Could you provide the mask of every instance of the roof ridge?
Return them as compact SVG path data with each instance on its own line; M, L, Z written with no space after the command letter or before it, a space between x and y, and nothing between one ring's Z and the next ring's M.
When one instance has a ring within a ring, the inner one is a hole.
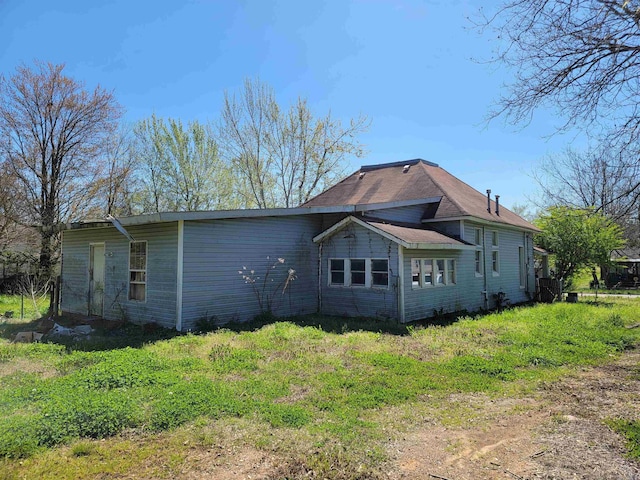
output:
M419 163L426 164L432 166L438 167L439 165L433 162L432 162L419 158L407 160L387 163L368 165L361 165L359 172L365 172L369 171L395 167L408 165L412 166Z

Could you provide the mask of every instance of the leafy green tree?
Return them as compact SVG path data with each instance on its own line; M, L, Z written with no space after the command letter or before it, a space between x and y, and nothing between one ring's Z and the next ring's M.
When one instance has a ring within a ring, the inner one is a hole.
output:
M592 266L609 264L611 252L624 246L623 231L618 225L593 208L586 209L574 208L563 206L555 206L549 208L535 220L535 224L543 231L536 236L537 243L543 248L555 255L556 277L568 281L581 268Z
M141 210L145 212L210 210L229 208L235 208L239 205L234 201L233 186L231 179L231 171L219 156L217 142L210 127L197 121L191 122L185 127L180 120L170 118L166 120L153 116L137 123L134 128L135 140L133 154L137 160L141 185L138 202Z

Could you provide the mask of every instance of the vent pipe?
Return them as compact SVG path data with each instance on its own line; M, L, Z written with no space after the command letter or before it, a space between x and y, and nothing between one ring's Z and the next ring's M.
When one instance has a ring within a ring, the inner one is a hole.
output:
M489 189L486 190L487 196L487 210L491 215L491 200L490 198L491 190Z
M500 195L495 195L495 200L496 208L495 212L498 217L500 215L499 208L499 201Z

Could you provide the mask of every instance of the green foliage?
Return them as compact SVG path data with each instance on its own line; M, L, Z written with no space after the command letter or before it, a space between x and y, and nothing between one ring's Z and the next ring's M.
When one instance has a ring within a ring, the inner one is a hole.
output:
M258 369L258 360L263 356L254 350L238 348L223 344L213 346L209 354L209 358L212 362L213 370L223 373L247 371L254 371Z
M149 429L157 431L170 429L203 415L214 418L224 414L237 415L246 414L249 410L247 402L238 398L235 391L228 385L203 378L198 378L192 380L179 382L170 387L155 390L154 394L156 398L149 419Z
M615 304L555 304L516 309L475 318L464 318L448 325L417 326L398 334L352 330L346 319L306 319L315 326L301 326L291 322L279 322L263 326L250 325L243 331L221 330L205 335L186 335L137 348L102 351L74 351L58 345L0 343L0 404L4 411L0 423L0 457L26 457L60 443L80 444L78 438L106 438L130 428L154 431L169 430L199 420L263 422L261 428L286 428L319 444L339 442L352 452L365 440L367 445L383 434L373 414L389 407L411 410L426 396L445 399L454 392L503 392L515 383L530 385L558 374L564 367L600 363L638 341L639 332L624 326L640 321L638 303L619 301ZM47 366L46 376L37 367L29 374L18 370L25 366ZM310 462L320 461L327 451L321 449ZM76 456L86 455L84 448L78 446ZM452 423L461 414L449 411ZM317 324L326 324L328 331L318 328Z
M612 250L624 247L624 236L620 227L600 213L592 209L580 209L563 206L551 207L536 219L535 223L542 231L536 238L538 244L555 255L556 277L568 280L583 267L604 265L610 263L610 257Z
M185 127L180 120L170 118L166 120L154 116L138 122L134 127L135 141L133 151L144 173L142 178L143 188L137 202L143 212L158 211L188 211L238 208L239 204L234 201L232 170L219 158L217 141L211 127L196 121L191 122Z
M24 315L24 319L31 320L40 318L47 313L49 306L49 300L48 296L37 298L37 308L35 308L32 300L27 295L22 299L20 295L0 295L0 315L4 315L6 311L13 312L13 318L20 319L21 309L23 309Z
M640 461L640 421L635 421L620 419L611 419L606 422L614 431L621 434L626 438L629 457Z
M200 333L204 333L214 331L220 327L220 321L214 316L203 316L196 321L196 331Z
M309 423L312 418L312 413L308 410L300 406L275 403L267 403L260 411L261 417L274 427L283 427L300 428Z

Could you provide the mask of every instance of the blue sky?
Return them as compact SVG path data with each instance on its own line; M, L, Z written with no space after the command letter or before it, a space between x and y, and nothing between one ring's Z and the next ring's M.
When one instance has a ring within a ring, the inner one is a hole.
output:
M490 57L493 41L474 32L467 17L475 17L483 1L352 0L156 1L114 0L0 0L0 73L10 75L20 63L30 64L34 59L66 64L65 72L90 88L98 84L113 92L126 111L125 121L132 122L154 114L187 120L212 120L217 117L225 90L236 91L247 77L258 77L272 86L281 105L288 105L299 96L306 97L317 116L328 112L345 121L362 113L371 118L371 129L360 138L369 152L365 158L352 160L350 172L362 165L422 158L433 161L482 192L490 187L507 207L536 197L537 188L530 175L540 158L560 152L575 138L567 135L547 137L560 122L550 111L538 111L530 125L517 128L496 120L488 125L483 120L510 75L505 69L472 61Z

